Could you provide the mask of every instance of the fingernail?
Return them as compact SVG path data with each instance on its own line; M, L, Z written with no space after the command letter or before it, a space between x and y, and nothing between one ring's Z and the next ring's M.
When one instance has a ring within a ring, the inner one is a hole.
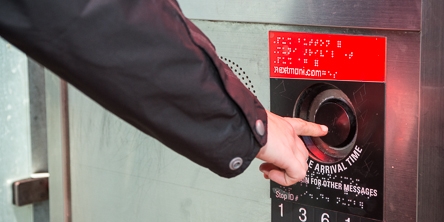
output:
M324 125L320 125L320 126L322 130L322 131L327 132L328 132L328 127Z

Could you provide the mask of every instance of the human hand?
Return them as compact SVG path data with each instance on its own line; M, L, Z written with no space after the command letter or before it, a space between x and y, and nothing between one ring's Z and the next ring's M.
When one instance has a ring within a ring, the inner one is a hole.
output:
M326 135L329 129L325 126L307 122L298 118L281 117L272 113L267 110L268 130L268 135L267 144L263 147L261 149L256 157L266 162L260 165L260 170L266 179L270 179L284 186L290 186L302 180L305 176L308 169L307 161L308 159L308 151L299 136L312 136L317 137Z

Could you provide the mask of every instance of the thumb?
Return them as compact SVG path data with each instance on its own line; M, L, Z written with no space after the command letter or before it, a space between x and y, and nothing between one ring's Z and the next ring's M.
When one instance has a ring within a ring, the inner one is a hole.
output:
M326 135L328 132L328 127L324 125L321 125L303 120L299 118L285 118L286 121L292 126L295 131L296 134L302 136L312 136L317 137Z

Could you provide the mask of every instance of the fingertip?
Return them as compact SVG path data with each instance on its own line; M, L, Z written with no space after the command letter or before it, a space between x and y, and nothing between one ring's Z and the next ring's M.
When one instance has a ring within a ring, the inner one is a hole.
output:
M299 135L308 136L325 136L328 132L329 129L328 128L326 125L322 125L311 122L306 122L306 128L301 130L304 131Z
M328 133L328 127L324 125L320 125L321 129L324 133Z
M296 134L302 136L323 136L327 134L328 132L328 128L327 126L318 124L313 122L309 122L305 120L298 118L286 118L286 121L290 123L295 131Z

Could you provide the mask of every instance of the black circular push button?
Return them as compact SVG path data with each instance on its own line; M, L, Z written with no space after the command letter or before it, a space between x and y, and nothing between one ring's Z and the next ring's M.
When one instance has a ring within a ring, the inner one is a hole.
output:
M350 130L350 124L349 115L346 111L341 105L337 103L332 101L333 102L327 102L321 105L318 110L315 117L315 123L325 125L330 129L327 135L321 138L324 142L331 146L335 147L339 147L343 146L349 136Z
M320 83L312 86L304 90L298 98L295 105L293 116L299 118L312 122L325 125L329 128L328 135L321 137L309 137L305 136L301 137L308 149L311 157L321 162L328 163L335 163L345 158L353 150L357 135L357 125L356 114L353 106L346 94L336 87L330 84L324 83Z

